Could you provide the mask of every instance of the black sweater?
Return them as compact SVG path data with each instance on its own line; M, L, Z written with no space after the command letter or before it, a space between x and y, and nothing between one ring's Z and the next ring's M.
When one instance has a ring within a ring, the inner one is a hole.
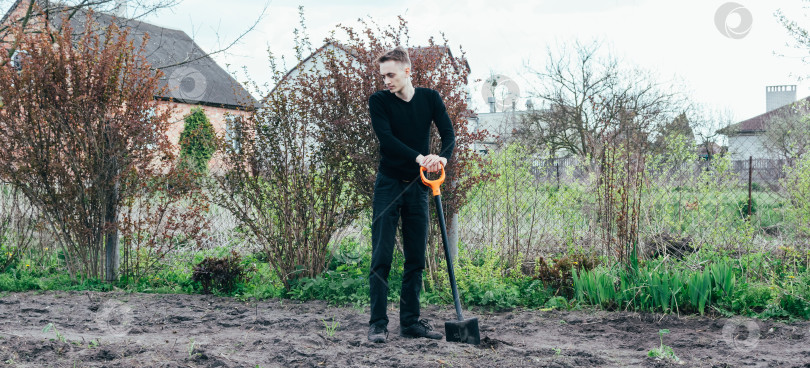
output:
M436 153L449 160L452 155L455 144L455 138L453 127L443 102L437 91L426 88L415 88L415 92L411 100L406 102L387 90L379 91L373 94L369 99L369 110L372 126L379 140L381 157L379 168L380 172L390 177L403 180L410 180L419 176L419 164L415 161L419 154L426 155L430 154L429 150L431 121L436 123L442 144L441 152Z

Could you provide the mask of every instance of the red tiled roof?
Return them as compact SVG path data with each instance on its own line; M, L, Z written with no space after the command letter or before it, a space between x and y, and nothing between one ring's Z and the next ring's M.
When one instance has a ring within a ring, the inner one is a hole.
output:
M806 113L810 112L810 96L809 96L795 102L780 107L770 111L729 126L725 128L718 130L718 133L729 136L762 132L767 130L771 120L783 116L797 114L801 112Z

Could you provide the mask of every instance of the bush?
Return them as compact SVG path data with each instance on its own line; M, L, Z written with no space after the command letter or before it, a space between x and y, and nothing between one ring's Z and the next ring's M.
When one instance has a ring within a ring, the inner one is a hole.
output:
M196 173L201 174L207 173L208 169L208 163L214 154L216 147L216 135L213 126L201 108L197 107L192 109L189 115L184 117L184 129L181 133L180 138L180 164L182 168L187 168Z
M201 283L203 294L211 294L212 288L222 292L227 293L234 291L238 283L243 282L246 274L245 270L241 263L241 256L233 250L230 256L220 258L212 257L207 257L194 267L192 277L192 281Z
M310 300L314 299L327 300L331 305L341 306L345 305L364 306L369 305L370 295L367 268L339 266L337 270L329 270L312 278L303 278L295 280L288 294L291 298L301 300ZM390 291L394 291L393 285ZM400 289L396 288L397 294Z
M749 218L749 198L746 196L738 201L737 208L742 218ZM756 201L752 196L750 206L751 207L750 212L751 215L755 215L757 212L757 203Z
M533 277L541 281L547 287L553 290L556 295L564 296L569 299L574 296L574 285L573 281L572 270L575 269L580 272L585 271L589 271L596 267L600 262L595 257L583 254L571 254L555 258L548 262L541 257L536 261L534 273Z
M558 296L553 297L547 300L543 307L547 308L565 310L569 309L570 307L569 301L565 298Z
M742 311L745 312L761 313L765 311L773 298L772 291L770 286L762 283L745 283L740 285L740 298Z
M458 286L461 302L467 305L475 305L491 307L496 310L503 310L513 308L521 304L522 292L513 275L509 275L505 267L505 261L500 258L497 252L491 248L487 248L472 255L467 252L460 252L458 266L455 267L455 274ZM450 291L449 286L445 290ZM445 295L449 296L449 291Z
M810 318L810 303L805 299L799 296L791 294L785 294L780 298L779 302L779 306L786 311L792 316L798 317L806 319Z
M13 183L46 221L44 228L66 252L65 267L72 278L105 277L109 282L118 279L110 257L102 257L113 235L122 201L132 195L134 188L121 182L121 178L136 171L141 179L150 177L164 168L162 158L173 154L167 136L171 109L157 109L154 96L163 94L160 72L147 63L146 39L138 45L125 28L99 27L93 15L88 14L83 23L68 22L58 30L43 26L40 32L21 33L17 39L20 49L28 50L22 70L0 67L0 98L4 106L0 110L0 142L4 143L0 155L0 176L4 182ZM76 33L70 25L75 25L83 31Z
M781 184L786 190L791 206L788 206L787 211L798 231L806 236L810 236L810 153L802 156L793 167L786 167L786 175Z

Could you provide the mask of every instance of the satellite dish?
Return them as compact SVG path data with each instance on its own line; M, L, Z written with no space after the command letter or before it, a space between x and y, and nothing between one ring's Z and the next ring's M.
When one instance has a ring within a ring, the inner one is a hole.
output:
M509 77L502 75L494 75L483 82L482 96L487 103L492 103L493 97L495 105L502 111L512 107L519 97L520 95L520 90L517 83ZM505 89L496 90L498 87L505 87Z

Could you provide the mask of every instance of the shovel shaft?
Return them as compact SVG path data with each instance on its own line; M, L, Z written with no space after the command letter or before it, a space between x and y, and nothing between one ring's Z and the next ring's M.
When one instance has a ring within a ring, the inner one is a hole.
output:
M450 253L449 244L441 201L441 195L436 195L434 196L442 237L442 238L449 276L457 317L460 322L464 320L462 313L458 291L457 289L452 258Z

